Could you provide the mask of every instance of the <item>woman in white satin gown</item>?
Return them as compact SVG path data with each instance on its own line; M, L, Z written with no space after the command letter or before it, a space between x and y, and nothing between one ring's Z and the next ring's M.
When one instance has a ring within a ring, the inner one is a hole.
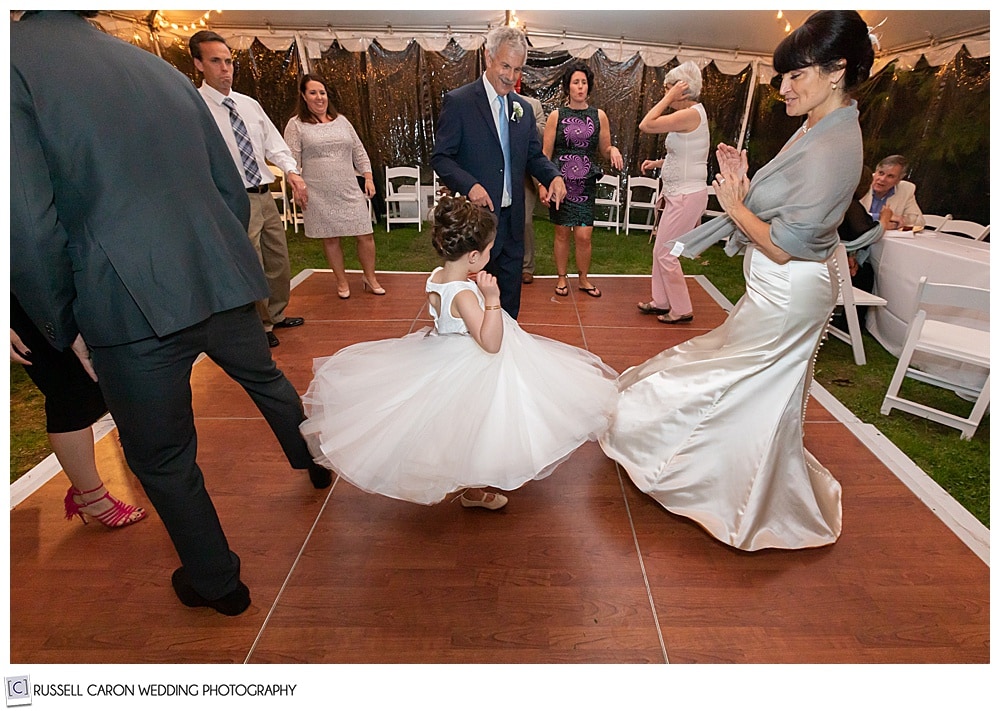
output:
M624 467L636 485L670 511L691 518L722 542L740 549L817 547L835 542L841 532L841 486L804 448L802 424L814 360L836 301L838 275L832 255L837 242L837 227L851 199L863 157L856 105L846 93L868 77L874 56L865 22L853 11L816 12L774 52L774 68L782 74L781 91L789 115L807 118L774 159L747 181L746 153L721 144L716 152L721 170L713 184L726 214L677 239L684 256L694 256L721 238L730 237L729 254L743 246L746 291L721 327L661 353L619 377L619 403L612 425L600 441L606 453Z

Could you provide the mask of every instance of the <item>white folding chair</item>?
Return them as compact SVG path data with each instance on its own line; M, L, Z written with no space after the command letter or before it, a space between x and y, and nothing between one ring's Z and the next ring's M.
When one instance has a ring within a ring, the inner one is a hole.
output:
M942 233L953 234L970 238L979 241L984 240L989 233L989 225L983 225L972 221L951 219L941 228L938 231Z
M422 231L422 213L420 175L419 167L406 167L385 168L385 201L387 232L391 231L391 224L418 224L418 231Z
M285 208L284 187L285 178L282 170L275 166L268 164L268 167L276 176L275 180L270 184L270 195L276 200L283 226L287 228L288 222L288 216Z
M834 256L839 274L839 291L837 299L837 305L842 306L848 326L848 331L844 331L832 325L828 325L828 333L851 346L856 365L866 365L866 357L863 344L861 324L858 315L857 306L884 306L888 303L884 298L871 294L852 285L846 249L842 243L838 243Z
M616 235L620 233L620 177L611 175L603 175L597 182L597 196L595 200L595 207L608 208L608 219L604 220L595 219L594 226L598 227L615 228ZM604 190L599 186L608 186Z
M654 226L655 206L659 193L659 179L630 175L627 179L627 190L625 224L625 234L629 234L630 229L640 229L652 231ZM645 222L632 222L632 209L646 210ZM646 200L640 198L640 195L651 191L651 196Z
M304 224L304 220L300 208L293 198L291 186L288 181L282 178L282 190L283 212L285 219L286 229L288 224L292 224L294 233L298 233L298 226Z
M440 180L435 171L432 171L432 188L433 192L432 199L432 207L436 207L439 201L441 196L439 192L441 188L440 184Z
M943 216L931 214L924 214L925 221L924 230L941 231L942 227L950 220L952 219L952 215L948 214Z
M725 214L724 211L716 210L707 207L703 213L704 217L712 218L720 216ZM709 204L711 204L711 200L716 194L714 186L708 185Z
M989 404L990 362L989 329L990 293L988 289L928 282L926 277L921 277L918 289L918 310L909 325L905 342L895 371L880 409L882 415L888 415L895 408L960 430L962 439L967 440L973 436ZM975 400L970 416L964 418L899 396L899 391L905 377L948 389ZM980 390L957 385L913 366L912 359L917 352L986 368L987 374L984 384ZM983 317L982 321L966 318L961 319L964 324L980 324L979 329L973 325L961 325L956 322L955 309L972 311Z

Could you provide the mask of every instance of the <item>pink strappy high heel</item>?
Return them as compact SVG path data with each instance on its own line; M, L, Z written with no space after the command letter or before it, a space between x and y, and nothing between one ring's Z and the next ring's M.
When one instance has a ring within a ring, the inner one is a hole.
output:
M95 519L110 528L120 528L138 522L147 516L144 509L137 506L126 504L112 496L103 484L93 490L82 492L71 485L64 500L66 519L70 520L78 514L84 524L88 523L87 516ZM110 507L99 513L93 513L91 509L97 504L105 499L112 503ZM104 489L103 495L88 500L88 495L92 495Z

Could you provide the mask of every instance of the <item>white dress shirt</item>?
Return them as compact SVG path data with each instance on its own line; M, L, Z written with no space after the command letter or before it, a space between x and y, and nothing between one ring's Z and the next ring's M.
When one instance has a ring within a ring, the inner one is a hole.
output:
M250 97L231 90L228 98L233 99L237 110L246 127L254 152L260 174L264 177L264 185L275 181L276 176L266 164L265 159L270 161L286 173L300 173L293 155L282 137L257 101ZM250 187L244 174L243 165L230 119L230 110L221 103L227 97L204 82L199 90L215 119L232 155L234 161L244 179L245 187Z

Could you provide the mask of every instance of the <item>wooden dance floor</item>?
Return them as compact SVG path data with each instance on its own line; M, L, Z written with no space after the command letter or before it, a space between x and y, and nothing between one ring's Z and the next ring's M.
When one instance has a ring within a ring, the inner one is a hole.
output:
M169 583L178 559L154 510L147 520L120 532L63 520L64 475L55 476L11 511L10 664L86 663L468 663L565 664L592 663L989 663L989 566L835 416L812 398L807 412L806 445L843 485L843 537L822 550L745 552L733 550L640 493L594 443L587 443L549 478L522 486L501 513L462 508L455 502L426 507L366 494L341 480L325 491L313 490L305 473L292 471L250 399L208 359L196 365L192 380L199 438L199 463L253 599L249 610L235 619L180 605ZM552 277L524 286L520 322L525 330L588 348L619 371L722 322L725 313L699 281L690 280L697 318L684 326L666 326L638 313L634 303L648 297L649 277L594 277L605 296L594 300L572 285L569 297L554 297ZM303 327L281 331L274 358L301 394L311 381L312 360L359 341L402 336L429 323L421 287L427 275L389 273L379 277L389 296L363 294L359 274L351 274L352 298L338 300L332 274L322 271L299 275L287 313L307 319ZM100 467L113 492L134 503L149 505L111 433L97 443Z

